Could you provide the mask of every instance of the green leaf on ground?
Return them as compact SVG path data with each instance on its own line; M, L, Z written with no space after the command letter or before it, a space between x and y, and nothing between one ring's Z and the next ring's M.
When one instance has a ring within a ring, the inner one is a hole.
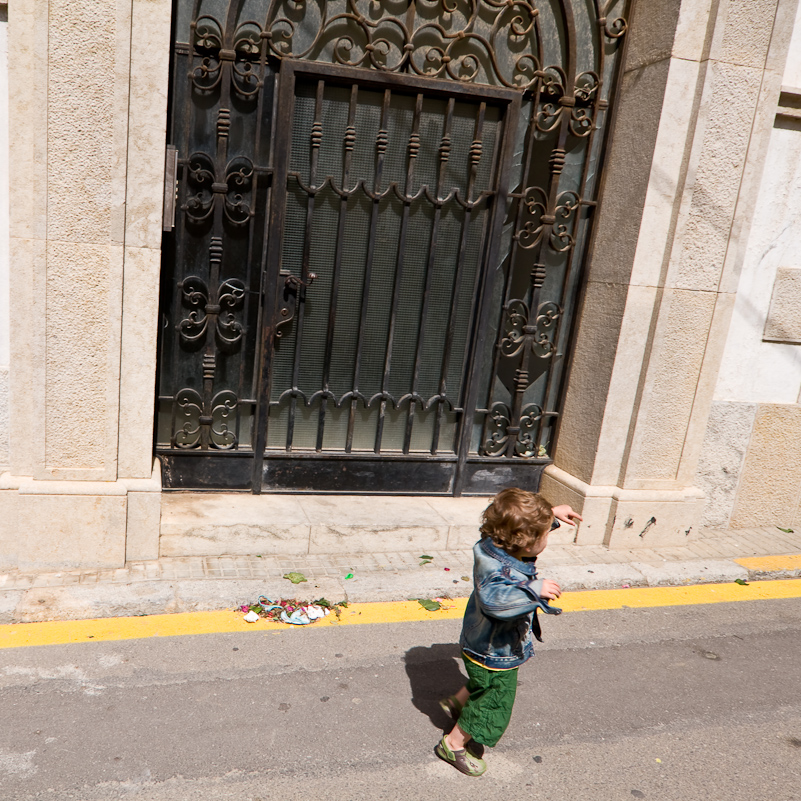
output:
M297 584L302 583L307 581L306 577L301 573L297 572L290 572L283 575L283 578L292 582L290 583Z
M783 528L779 526L776 526L779 530L785 533L791 534L794 533L794 529L790 528Z
M429 555L424 554L419 556L420 559L433 560L434 557Z
M467 582L471 581L469 580L471 579L467 576L461 576L461 580Z
M735 583L742 586L746 586L750 583L742 579L738 578L739 579L735 579Z
M437 611L441 609L441 604L436 601L428 599L413 599L418 601L421 606L428 611Z

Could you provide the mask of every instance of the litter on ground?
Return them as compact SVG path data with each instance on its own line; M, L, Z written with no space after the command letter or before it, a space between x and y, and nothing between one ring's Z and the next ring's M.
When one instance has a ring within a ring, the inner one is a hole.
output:
M260 596L257 603L242 605L238 610L244 613L244 620L248 622L255 622L262 618L270 619L292 625L307 625L317 620L328 616L332 611L339 617L342 609L348 606L347 602L332 603L323 598L310 602L287 599L274 600L264 596Z

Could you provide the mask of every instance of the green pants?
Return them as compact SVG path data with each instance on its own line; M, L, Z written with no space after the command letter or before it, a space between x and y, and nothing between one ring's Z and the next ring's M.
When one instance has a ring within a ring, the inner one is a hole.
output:
M499 741L509 724L516 694L518 668L501 671L491 671L462 656L469 679L467 685L469 697L461 712L458 722L460 727L474 738L476 742L492 747Z

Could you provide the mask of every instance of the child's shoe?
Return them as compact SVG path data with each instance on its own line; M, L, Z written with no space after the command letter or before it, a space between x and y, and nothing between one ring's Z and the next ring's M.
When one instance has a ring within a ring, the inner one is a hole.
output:
M442 710L447 714L456 722L460 716L463 706L457 699L455 695L453 695L439 701L439 704Z
M481 759L473 755L466 749L452 750L447 744L445 735L434 749L437 756L452 765L458 770L468 776L477 777L482 775L487 769L486 763Z

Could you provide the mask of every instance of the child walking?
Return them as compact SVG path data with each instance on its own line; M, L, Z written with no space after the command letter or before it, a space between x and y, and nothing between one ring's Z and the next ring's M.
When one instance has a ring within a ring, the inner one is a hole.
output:
M560 597L561 591L557 581L537 578L536 557L546 548L549 531L559 526L558 519L568 523L583 519L567 505L552 507L541 495L510 487L498 493L483 514L482 537L474 547L474 588L466 607L460 641L463 659L469 680L460 691L439 703L456 721L452 731L443 737L435 748L436 755L467 775L480 777L487 769L482 757L484 746L495 746L508 726L516 694L518 668L533 655L532 634L542 642L537 612L541 609L550 615L562 612L547 602Z

